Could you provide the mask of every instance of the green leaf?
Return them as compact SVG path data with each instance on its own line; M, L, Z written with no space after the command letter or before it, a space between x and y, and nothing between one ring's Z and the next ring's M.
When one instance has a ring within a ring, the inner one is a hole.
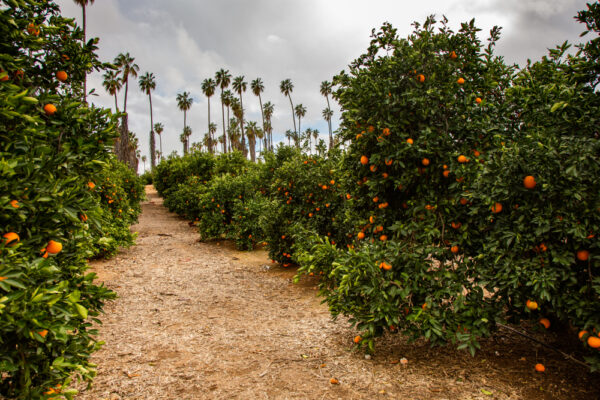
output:
M88 310L84 307L81 305L76 303L75 306L78 313L83 319L86 319L88 315Z

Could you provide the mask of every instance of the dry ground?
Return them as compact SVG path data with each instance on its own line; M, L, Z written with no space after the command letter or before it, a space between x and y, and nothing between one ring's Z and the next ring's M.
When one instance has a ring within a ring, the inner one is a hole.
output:
M111 260L92 263L101 281L119 293L119 298L105 308L99 339L107 343L93 358L98 365L98 375L91 390L83 390L77 400L125 399L488 399L600 399L600 379L577 365L507 331L483 342L483 349L474 357L449 347L431 349L427 343L408 344L399 334L379 340L376 355L369 359L353 350L352 339L355 334L344 320L332 322L327 307L315 296L316 280L305 280L298 285L291 282L294 272L269 263L265 251L238 252L227 242L200 243L195 229L162 207L162 201L151 187L147 187L149 201L144 204L139 224L133 227L139 234L137 245ZM543 362L548 370L542 374L533 372L535 362ZM331 377L339 379L339 385L330 384ZM406 366L397 362L403 357L408 359Z

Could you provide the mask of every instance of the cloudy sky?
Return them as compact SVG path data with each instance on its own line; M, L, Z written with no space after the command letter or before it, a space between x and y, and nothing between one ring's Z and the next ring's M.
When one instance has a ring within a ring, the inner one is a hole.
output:
M273 121L276 141L283 140L283 132L292 128L290 101L279 92L279 83L287 77L295 84L292 96L294 104L302 103L308 110L301 127L318 129L325 138L327 126L321 115L327 104L319 92L320 83L333 77L367 49L372 29L387 21L397 28L400 36L405 37L412 31L411 22L424 20L430 14L449 17L451 27L457 29L460 23L474 18L484 37L495 24L503 28L497 54L504 56L507 62L523 65L528 58L535 60L544 55L547 49L567 40L576 44L583 27L572 18L578 11L586 8L586 0L424 0L411 2L395 0L229 0L209 1L187 0L99 0L87 8L88 37L100 37L99 54L103 61L112 61L120 52L129 52L140 67L140 74L149 71L156 75L157 87L153 94L154 121L164 123L163 154L183 150L178 137L183 128L183 113L177 109L176 94L189 90L194 100L188 115L188 125L193 129L192 142L198 141L207 130L207 102L201 91L201 82L221 68L228 69L233 76L244 75L247 83L260 76L266 86L262 101L270 101L276 106ZM147 96L140 91L137 83L129 87L128 102L130 129L138 135L142 154L148 155L149 109ZM98 105L114 108L114 100L103 91L101 74L91 74L87 88L94 87L99 95L91 100ZM249 88L243 98L247 120L261 121L259 102ZM57 0L65 16L75 18L81 23L81 9L71 0ZM214 95L211 104L211 117L221 133L221 113L219 97ZM332 104L334 111L334 130L338 126L339 108Z

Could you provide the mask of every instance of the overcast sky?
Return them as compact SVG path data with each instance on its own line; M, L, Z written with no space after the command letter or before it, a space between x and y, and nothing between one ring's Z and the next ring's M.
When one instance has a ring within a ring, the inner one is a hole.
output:
M492 26L498 25L503 28L496 54L504 56L507 62L523 65L527 59L538 60L550 48L567 40L576 44L584 27L573 19L578 11L586 8L586 0L428 0L414 1L384 0L231 0L209 1L187 0L98 0L87 9L88 37L100 37L99 56L104 61L112 61L120 52L129 52L140 67L140 75L147 71L156 74L157 87L153 94L154 121L164 123L163 152L166 156L174 150L183 151L179 136L183 128L183 113L177 108L176 94L188 90L195 100L188 114L188 124L193 130L191 142L199 141L207 130L207 102L201 91L201 82L221 68L228 69L233 76L244 75L249 87L243 98L247 121L261 121L258 99L250 91L250 81L260 76L265 84L262 102L271 101L275 106L273 124L276 141L283 140L283 132L293 128L289 100L279 92L279 83L288 77L295 84L292 96L294 104L302 103L308 110L301 127L318 129L324 138L327 133L327 125L321 115L327 101L319 92L320 82L330 80L368 47L371 30L388 21L397 29L400 37L409 36L412 21L422 22L429 14L448 17L451 25L456 31L460 23L475 18L484 39ZM128 107L130 129L139 137L141 153L148 156L150 125L148 99L136 83L129 88ZM88 89L95 88L99 96L91 100L97 105L114 108L114 100L103 90L101 74L91 74L88 80ZM81 9L71 0L57 0L65 17L74 17L81 23ZM211 121L216 122L221 133L221 112L219 95L211 98ZM340 113L337 105L331 104L335 112L333 124L336 129ZM122 90L119 100L122 109Z

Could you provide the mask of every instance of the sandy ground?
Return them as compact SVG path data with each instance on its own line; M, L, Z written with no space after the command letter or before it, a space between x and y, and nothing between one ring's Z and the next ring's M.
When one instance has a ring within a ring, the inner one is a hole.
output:
M198 234L187 222L168 212L152 187L146 187L149 201L144 204L139 224L131 228L139 233L137 245L121 253L114 259L94 262L92 267L104 283L119 294L119 298L106 306L99 338L107 343L92 359L98 366L98 375L91 390L83 390L76 398L83 400L154 399L509 399L600 399L600 377L508 331L482 342L483 349L474 357L451 348L432 348L426 343L409 344L397 334L379 340L376 354L369 359L353 349L352 339L355 334L344 320L332 321L327 308L316 296L316 280L305 280L296 285L291 282L294 272L269 263L265 251L238 252L227 242L200 243ZM535 362L543 362L547 369L542 375L533 370ZM403 356L409 361L405 366L398 362ZM339 380L339 384L330 384L331 377Z

